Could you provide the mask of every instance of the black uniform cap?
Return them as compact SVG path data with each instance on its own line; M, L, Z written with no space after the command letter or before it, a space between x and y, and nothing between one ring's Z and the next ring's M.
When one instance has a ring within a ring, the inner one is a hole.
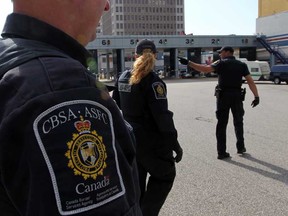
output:
M220 49L216 51L219 53L221 53L223 51L231 51L229 52L234 53L234 49L232 47L228 46L225 46Z
M135 50L136 54L137 54L141 55L143 52L143 50L148 49L149 49L154 53L156 53L156 47L153 41L152 41L148 39L144 39L144 40L139 41L136 46Z

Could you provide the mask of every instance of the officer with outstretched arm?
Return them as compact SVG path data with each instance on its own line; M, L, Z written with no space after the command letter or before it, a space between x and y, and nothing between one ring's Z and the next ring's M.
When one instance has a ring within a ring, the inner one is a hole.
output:
M246 64L238 60L233 56L234 50L232 47L226 46L219 49L220 60L214 62L210 65L201 65L182 57L178 57L181 64L186 65L198 71L206 73L214 72L218 74L218 84L215 89L215 95L217 99L216 116L218 120L216 128L218 159L230 158L230 154L226 150L226 131L230 108L233 115L235 132L237 141L236 144L238 154L242 154L246 152L245 143L244 145L243 119L244 113L243 102L245 98L245 89L241 88L242 84L242 77L245 77L250 89L254 96L254 100L252 101L251 106L254 107L259 104L259 96L257 88L251 76Z

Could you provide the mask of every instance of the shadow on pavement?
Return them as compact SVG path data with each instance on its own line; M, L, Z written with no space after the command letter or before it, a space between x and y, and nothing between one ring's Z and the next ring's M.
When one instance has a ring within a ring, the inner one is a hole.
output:
M225 160L225 162L226 162L246 169L262 175L269 178L285 183L287 186L288 184L288 170L282 168L258 159L249 154L245 153L246 154L241 155L241 157L246 159L252 162L257 163L273 170L278 173L275 173L271 172L258 168L254 167L250 165L244 164L240 162L232 160L233 159Z

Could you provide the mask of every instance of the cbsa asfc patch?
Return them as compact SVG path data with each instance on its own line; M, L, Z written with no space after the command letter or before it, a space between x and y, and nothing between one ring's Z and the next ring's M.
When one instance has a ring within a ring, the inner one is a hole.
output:
M101 206L116 199L125 193L125 189L119 167L119 163L116 148L112 115L108 109L99 103L87 100L75 100L61 103L53 106L42 113L35 119L33 127L36 138L44 160L51 178L51 184L54 190L58 209L61 215L71 215L87 211Z

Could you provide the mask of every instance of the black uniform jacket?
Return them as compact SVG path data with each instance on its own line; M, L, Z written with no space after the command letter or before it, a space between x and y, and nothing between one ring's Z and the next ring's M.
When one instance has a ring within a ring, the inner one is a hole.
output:
M133 127L136 134L137 144L137 159L154 157L152 153L155 153L159 157L165 157L165 155L171 155L172 149L179 145L177 138L177 131L175 128L173 120L173 113L168 110L167 89L165 83L153 72L150 73L145 77L138 84L130 85L129 80L132 72L128 70L122 73L116 83L116 89L113 93L113 97L121 109L124 117Z
M96 82L95 76L87 70L87 60L90 56L86 49L69 36L55 28L34 18L18 14L10 14L8 18L0 42L0 190L0 209L1 215L10 216L47 216L66 215L93 216L97 215L106 216L137 216L142 215L139 209L138 202L139 197L138 180L135 159L135 147L128 129L118 108L101 83Z

